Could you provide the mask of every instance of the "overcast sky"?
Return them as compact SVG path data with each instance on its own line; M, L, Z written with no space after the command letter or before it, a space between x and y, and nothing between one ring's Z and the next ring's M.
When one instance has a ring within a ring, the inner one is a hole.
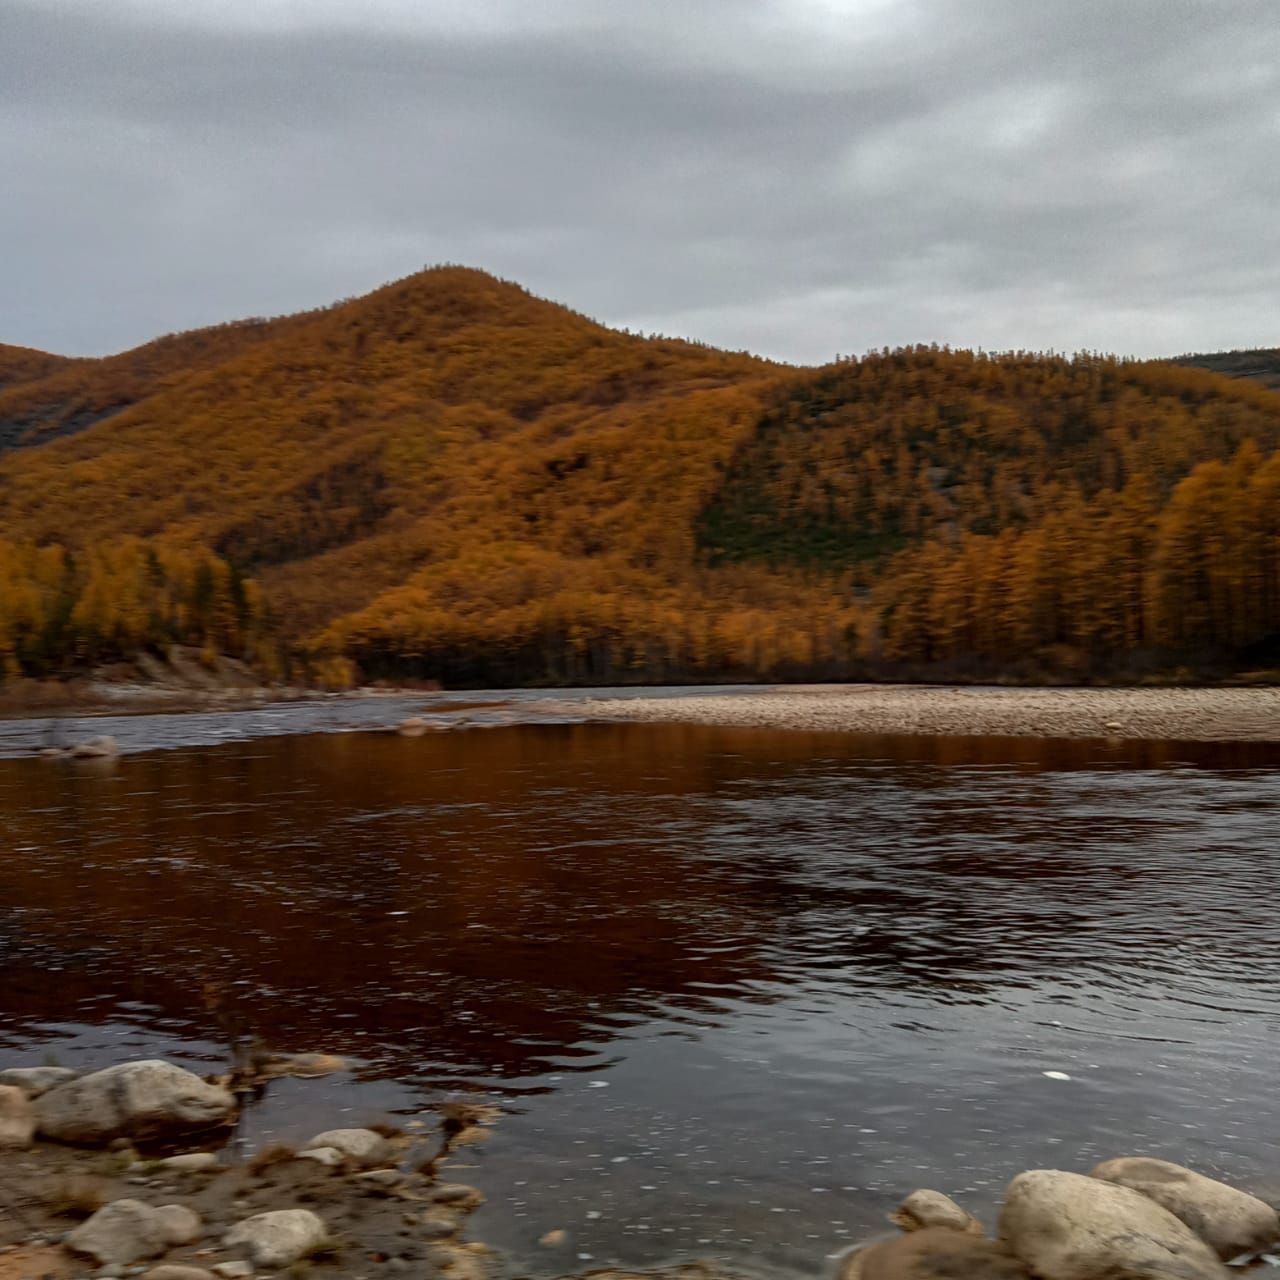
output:
M118 350L170 330L321 305L444 260L483 267L612 324L679 334L805 363L897 343L1110 350L1141 355L1280 344L1280 17L1276 0L220 0L0 0L0 340L81 355Z

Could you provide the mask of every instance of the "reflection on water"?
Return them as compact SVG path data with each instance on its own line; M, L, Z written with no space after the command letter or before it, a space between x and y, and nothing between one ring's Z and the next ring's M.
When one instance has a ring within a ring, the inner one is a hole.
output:
M128 756L114 770L18 759L0 763L1 1052L6 1059L102 1062L145 1051L219 1062L229 1035L257 1033L279 1050L337 1050L360 1060L354 1080L281 1083L256 1121L260 1132L302 1136L344 1108L356 1119L466 1091L500 1094L509 1112L467 1170L491 1195L476 1230L529 1268L563 1272L586 1260L650 1264L671 1256L713 1255L754 1267L805 1269L876 1222L901 1193L928 1182L988 1209L1009 1174L1032 1163L1085 1167L1100 1156L1140 1149L1246 1179L1273 1172L1272 1045L1279 1015L1280 753L1268 747L862 738L670 726L540 724L412 739L357 735L281 737ZM532 1243L553 1227L571 1231L570 1252L552 1255Z

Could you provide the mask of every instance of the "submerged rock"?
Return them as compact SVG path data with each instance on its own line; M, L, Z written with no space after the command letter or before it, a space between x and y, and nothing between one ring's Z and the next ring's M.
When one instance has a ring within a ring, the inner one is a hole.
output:
M474 1244L439 1243L431 1246L428 1251L428 1259L433 1266L450 1280L486 1280L492 1273L492 1254L484 1245Z
M1057 1170L1038 1170L1021 1173L1011 1181L999 1219L999 1238L1042 1280L1097 1280L1101 1277L1123 1277L1128 1280L1222 1280L1229 1274L1211 1249L1174 1215L1136 1191L1091 1177Z
M984 1235L982 1224L972 1215L943 1193L922 1188L908 1195L889 1218L906 1233L932 1228L941 1228L978 1236Z
M109 758L119 755L119 748L115 738L109 735L101 735L72 746L66 753L72 759L87 758Z
M232 1094L177 1066L159 1059L116 1065L57 1086L35 1099L34 1105L39 1133L56 1140L84 1144L106 1142L114 1138L149 1139L174 1137L206 1130L227 1122L237 1107Z
M0 1086L12 1086L21 1089L30 1097L34 1098L54 1087L75 1078L79 1074L72 1069L53 1066L42 1066L27 1068L12 1068L0 1071Z
M266 1060L262 1068L262 1074L269 1078L284 1076L303 1078L317 1078L347 1069L348 1064L342 1057L320 1053L274 1054Z
M121 1199L104 1206L67 1236L65 1243L71 1251L92 1257L104 1265L125 1265L162 1253L174 1245L188 1243L198 1238L202 1230L200 1219L194 1212L180 1205L167 1205L156 1208L134 1199Z
M440 1184L430 1192L430 1200L436 1204L452 1206L469 1212L484 1202L484 1196L478 1189L466 1184Z
M15 1085L0 1085L0 1148L24 1148L30 1145L36 1132L36 1120L33 1105L26 1092Z
M848 1257L840 1269L839 1280L939 1280L943 1277L954 1277L958 1280L1028 1280L1028 1269L999 1243L964 1232L942 1227L927 1227L893 1239L867 1245Z
M1139 1192L1174 1215L1217 1252L1223 1260L1275 1244L1280 1238L1280 1217L1272 1207L1256 1197L1171 1162L1145 1157L1122 1157L1101 1163L1091 1171L1091 1176Z
M321 1246L328 1237L324 1222L315 1214L307 1210L293 1209L262 1213L238 1223L225 1235L223 1243L229 1248L245 1248L254 1266L277 1268L289 1266Z

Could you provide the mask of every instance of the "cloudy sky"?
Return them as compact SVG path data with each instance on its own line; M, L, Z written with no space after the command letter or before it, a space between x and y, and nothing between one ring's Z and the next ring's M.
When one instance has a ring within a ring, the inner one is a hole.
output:
M0 340L76 354L107 353L174 329L319 305L445 260L484 267L612 324L692 336L800 362L911 341L1150 354L1280 344L1280 22L1275 0L0 0Z

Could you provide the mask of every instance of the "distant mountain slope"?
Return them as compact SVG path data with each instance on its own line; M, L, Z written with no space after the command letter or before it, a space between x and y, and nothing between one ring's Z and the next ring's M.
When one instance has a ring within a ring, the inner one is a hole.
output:
M306 317L289 317L273 321L249 320L168 336L115 356L93 359L69 359L32 352L26 354L40 359L10 362L13 368L30 371L5 380L6 354L21 348L0 348L0 452L74 434L134 405L198 371L219 365L258 343L296 328Z
M1240 350L1205 354L1191 354L1178 357L1172 362L1186 367L1199 368L1234 378L1250 379L1272 389L1280 389L1280 348L1274 349Z
M1172 364L909 349L802 370L686 342L622 334L476 270L435 268L322 311L183 334L105 360L66 362L1 348L0 419L16 446L0 459L0 526L17 547L0 565L0 665L5 661L5 626L25 637L18 666L70 644L126 647L152 638L148 617L165 616L164 635L261 637L268 616L283 649L332 673L353 660L368 674L436 676L451 683L910 674L1085 678L1177 669L1231 670L1265 661L1280 627L1280 543L1270 486L1280 474L1280 396L1254 384ZM68 549L61 561L38 553L49 542Z

